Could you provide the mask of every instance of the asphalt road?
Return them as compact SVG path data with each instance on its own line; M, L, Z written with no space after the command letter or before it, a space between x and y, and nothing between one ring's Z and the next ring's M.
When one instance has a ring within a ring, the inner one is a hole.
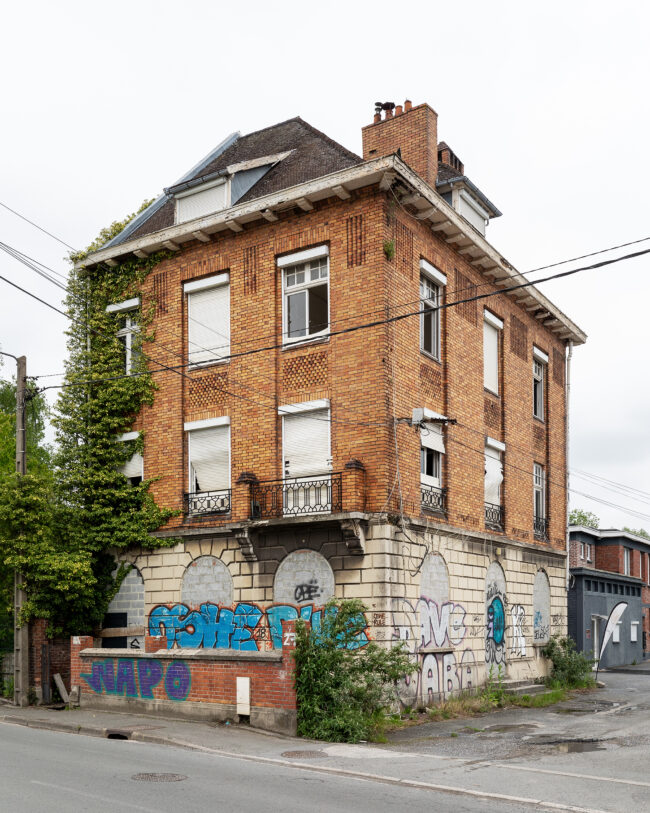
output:
M376 813L406 809L410 811L469 811L515 813L529 808L519 805L501 804L459 796L317 773L296 768L272 766L210 754L137 742L100 739L3 724L0 728L0 809L5 813L74 813L81 810L96 813L129 813L134 810L149 813L196 813L206 811L234 811L242 813L279 810L298 813L309 811L372 811ZM178 781L156 782L133 779L136 774L175 774L184 777Z

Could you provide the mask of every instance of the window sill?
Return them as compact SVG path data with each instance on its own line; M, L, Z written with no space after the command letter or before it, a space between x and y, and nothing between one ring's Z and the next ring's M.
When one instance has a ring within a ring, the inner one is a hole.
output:
M497 399L500 399L500 394L491 390L490 388L484 387L484 393L486 393L491 396Z
M308 337L303 340L287 343L282 346L281 350L284 352L294 349L298 349L307 346L329 343L330 337L331 336L327 335L326 336Z
M441 366L442 366L442 362L440 358L433 355L429 353L424 349L420 348L420 354L429 360L434 362Z
M533 420L544 426L546 423L546 422L544 418L541 418L533 414Z
M211 360L211 361L192 363L188 364L188 371L196 371L214 366L221 366L229 364L231 358L223 358L225 359Z

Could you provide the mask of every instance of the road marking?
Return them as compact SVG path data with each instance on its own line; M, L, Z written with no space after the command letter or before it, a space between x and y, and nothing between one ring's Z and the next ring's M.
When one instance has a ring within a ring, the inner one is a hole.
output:
M587 779L599 781L645 787L650 789L650 783L636 780L628 780L602 776L568 772L563 772L530 767L488 762L484 767L492 767L503 768L509 770L515 770L533 772L574 778Z
M55 789L103 802L114 806L127 807L135 810L144 811L147 813L160 813L160 809L153 809L144 807L126 802L123 798L115 799L108 798L89 793L84 792L74 788L36 780L30 780L30 784L32 784Z
M268 757L248 755L197 745L180 740L174 740L172 744L232 759L275 765L301 770L342 776L347 778L360 779L398 786L479 798L531 805L541 809L570 811L572 813L612 813L610 811L567 805L526 797L522 797L465 788L458 786L444 785L405 779L397 777L331 767L321 766Z

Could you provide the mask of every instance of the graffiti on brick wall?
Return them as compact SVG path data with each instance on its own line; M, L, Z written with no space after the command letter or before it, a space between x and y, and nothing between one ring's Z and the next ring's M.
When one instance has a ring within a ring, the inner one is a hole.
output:
M510 642L510 655L516 657L526 657L526 639L525 641L526 617L525 610L522 605L516 604L511 607L510 612L511 619Z
M405 676L398 684L397 690L400 701L407 706L426 704L460 691L470 689L477 684L475 658L470 648L458 653L452 650L463 642L467 631L465 623L466 613L462 605L451 602L437 603L422 596L414 606L406 599L392 599L392 641L403 643L419 666L417 673ZM447 652L430 652L431 648L449 648Z
M113 659L93 660L90 672L79 675L94 693L133 698L151 699L155 696L153 690L161 683L167 698L176 701L186 700L191 687L191 675L189 667L182 661L175 661L166 665L155 659L121 659L117 659L117 669Z
M230 649L241 651L257 651L263 649L282 649L282 622L300 619L311 622L313 630L320 630L324 609L311 604L298 607L290 604L279 604L263 608L251 603L239 603L233 608L207 602L194 609L185 604L167 605L157 605L150 613L148 626L149 636L166 638L167 649L180 648ZM356 637L351 648L360 648L368 644L367 628Z
M492 562L488 568L486 576L485 611L485 661L488 669L506 663L506 615L508 603L506 596L506 587L505 576L502 568L498 562Z

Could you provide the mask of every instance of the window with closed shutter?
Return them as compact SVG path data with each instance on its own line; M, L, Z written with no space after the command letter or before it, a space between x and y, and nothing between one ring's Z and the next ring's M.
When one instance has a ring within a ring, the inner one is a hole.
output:
M229 285L227 281L214 287L188 293L188 359L190 364L204 364L217 361L230 354L230 306Z
M188 449L190 468L190 475L189 492L194 493L230 489L230 426L219 426L212 428L193 430L188 433Z
M283 442L284 472L286 477L300 477L308 475L329 473L331 469L330 430L329 409L321 409L308 412L283 416Z
M493 325L484 320L484 387L495 394L499 394L499 330Z
M181 223L219 211L229 206L229 186L227 182L221 182L214 185L180 196L176 200L176 222Z
M485 451L485 502L492 505L501 505L501 485L503 481L503 465L500 451L489 446L485 446Z
M139 453L135 452L129 460L120 467L121 473L130 481L132 485L136 485L142 481L143 477L143 456Z

